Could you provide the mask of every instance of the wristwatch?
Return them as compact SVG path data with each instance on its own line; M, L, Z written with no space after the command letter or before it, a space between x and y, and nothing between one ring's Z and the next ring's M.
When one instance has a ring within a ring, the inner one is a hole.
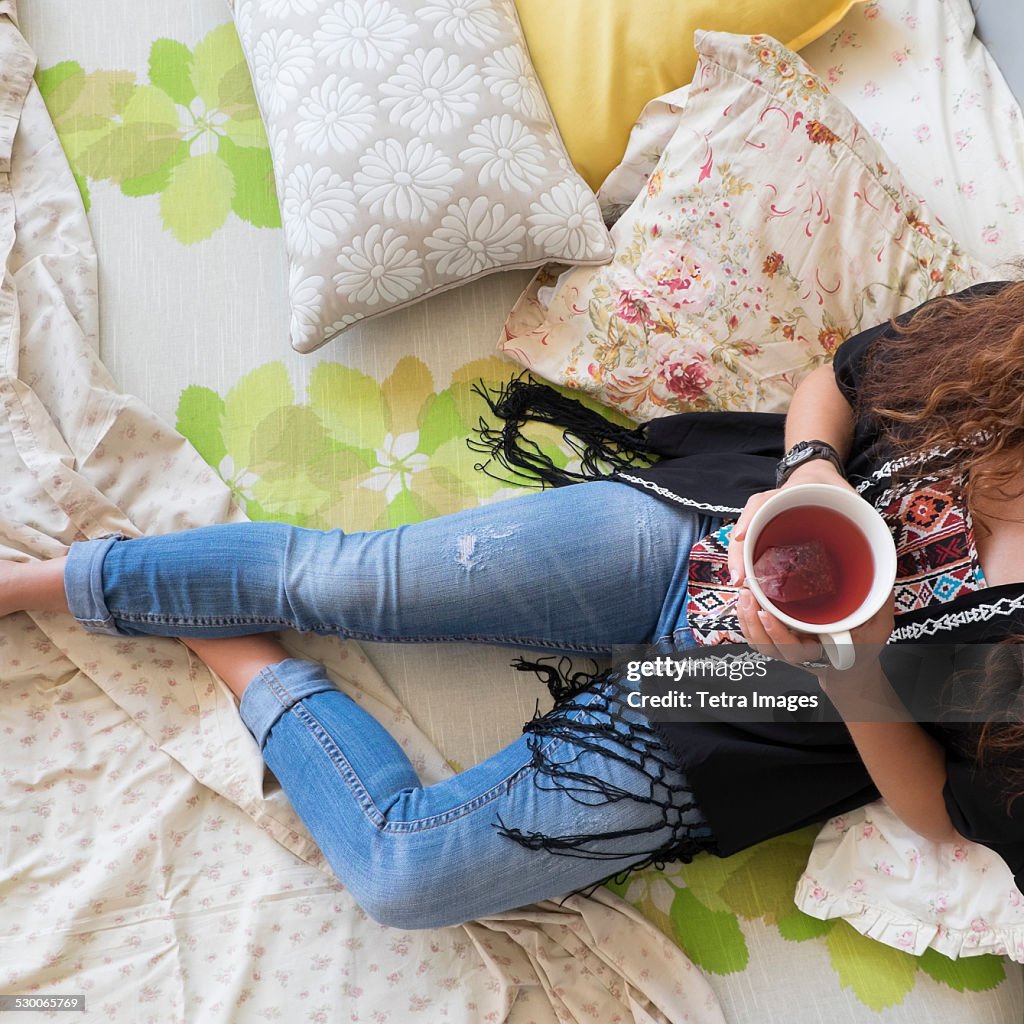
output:
M776 469L776 488L781 487L796 468L815 459L825 459L831 462L845 480L845 474L842 460L834 447L822 440L805 440L797 443L789 449L779 462Z

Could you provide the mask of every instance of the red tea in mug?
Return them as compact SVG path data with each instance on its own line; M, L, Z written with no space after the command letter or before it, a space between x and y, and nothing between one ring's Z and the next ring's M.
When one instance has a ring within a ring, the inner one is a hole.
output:
M752 561L758 583L779 610L795 619L814 624L838 622L856 611L863 603L871 590L875 569L870 543L859 527L840 512L823 506L805 505L784 510L767 522L758 534ZM779 595L791 593L801 599L784 601Z

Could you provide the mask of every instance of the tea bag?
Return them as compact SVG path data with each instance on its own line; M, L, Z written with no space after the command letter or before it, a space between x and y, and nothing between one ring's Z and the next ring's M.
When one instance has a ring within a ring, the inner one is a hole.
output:
M788 603L805 601L830 596L837 591L834 568L824 545L819 539L795 544L769 547L755 560L753 567L755 577L768 600Z

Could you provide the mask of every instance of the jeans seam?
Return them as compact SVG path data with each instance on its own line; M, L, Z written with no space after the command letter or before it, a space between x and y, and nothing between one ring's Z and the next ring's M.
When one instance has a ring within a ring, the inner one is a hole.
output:
M520 766L486 791L443 813L398 824L389 822L386 816L377 805L351 763L323 725L300 701L288 709L306 728L333 764L345 783L353 788L366 816L382 835L417 834L441 827L489 804L503 792L507 793L525 779L529 763ZM540 749L546 753L557 749L565 742L559 738L553 738Z
M268 665L263 668L260 673L271 692L286 711L293 707L295 702L291 693L281 681L279 677L272 667ZM282 694L292 702L288 704L285 699L282 699Z
M305 628L290 620L275 618L237 617L180 617L154 614L111 611L109 620L78 620L99 623L116 620L125 623L142 623L205 628L229 628L241 625L273 625L302 632L329 633L342 638L372 642L403 643L435 643L458 642L501 644L514 644L563 651L573 651L589 654L607 654L611 649L610 645L595 645L528 637L481 634L437 634L396 637L349 629L332 623L321 623Z

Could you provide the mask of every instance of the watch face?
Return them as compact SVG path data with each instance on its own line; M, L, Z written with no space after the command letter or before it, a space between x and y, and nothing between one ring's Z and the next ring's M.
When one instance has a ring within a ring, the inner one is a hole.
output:
M823 443L803 441L798 443L784 455L777 466L776 475L777 486L781 486L788 478L794 469L813 459L824 458L835 463L829 452L829 446Z

